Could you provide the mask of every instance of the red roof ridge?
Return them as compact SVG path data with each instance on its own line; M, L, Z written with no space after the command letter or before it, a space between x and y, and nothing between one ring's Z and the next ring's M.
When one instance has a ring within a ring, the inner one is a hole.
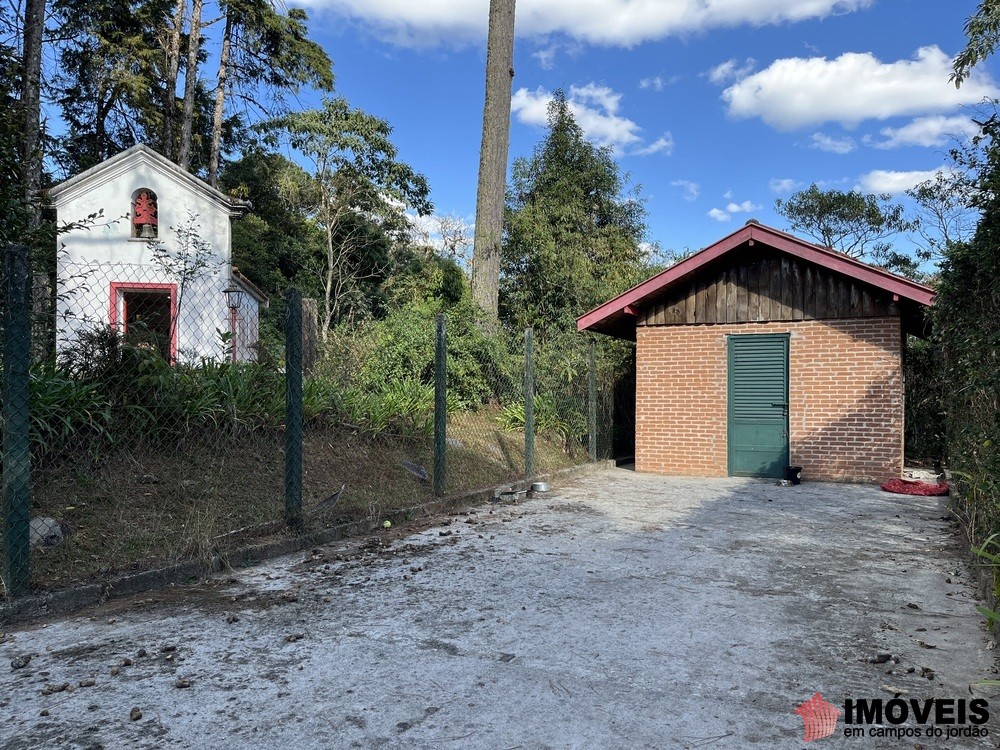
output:
M751 220L754 225L775 234L825 253L853 264L911 284L916 287L929 291L936 295L936 290L929 286L892 272L884 268L866 262L832 247L805 240L788 232L765 225L755 220Z
M704 266L749 241L760 241L770 247L853 278L924 306L931 306L936 293L933 288L864 262L836 250L807 241L788 233L752 220L730 234L578 317L577 328L582 331L595 327L609 318L618 316L694 273Z

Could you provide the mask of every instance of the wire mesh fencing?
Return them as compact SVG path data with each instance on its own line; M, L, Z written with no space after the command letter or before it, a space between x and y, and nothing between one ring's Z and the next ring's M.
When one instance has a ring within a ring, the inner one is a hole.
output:
M554 331L538 336L534 354L535 392L533 421L538 435L547 436L559 450L538 454L538 468L547 472L568 464L609 458L614 454L610 425L614 418L613 389L620 375L608 363L607 353L593 338L563 331Z
M281 519L284 478L282 438L285 415L285 380L280 359L259 346L260 317L269 300L233 268L157 258L154 250L144 263L85 263L61 256L53 284L38 283L32 295L34 341L30 374L32 524L50 532L33 539L31 558L34 586L63 585L189 559L208 559L237 543L242 533Z
M434 366L435 329L433 319L376 321L350 329L316 330L315 315L310 311L304 319L307 340L315 334L317 344L315 356L304 358L302 398L303 420L302 446L303 466L302 515L305 528L326 527L347 522L380 522L402 510L413 508L433 498L433 450L435 411Z
M20 596L30 591L30 470L29 371L31 343L31 326L29 313L30 269L27 247L13 246L5 250L0 281L4 301L2 319L4 335L2 348L3 360L2 396L3 400L2 475L3 550L2 583L8 596Z
M611 456L610 431L603 421L614 417L605 381L599 378L596 353L589 339L556 329L550 331L529 329L522 332L507 332L496 335L498 357L477 359L488 387L479 399L461 398L461 388L449 382L448 451L448 488L456 492L502 484L556 471L581 463ZM456 368L456 372L466 372L468 368Z
M319 330L316 303L289 289L280 299L269 299L233 267L196 267L154 257L145 263L82 263L61 256L55 275L33 278L25 251L6 252L3 276L3 449L4 593L11 596L192 560L208 561L265 538L360 521L376 524L442 496L497 486L610 454L612 442L600 432L613 416L598 359L584 337L555 332L490 330L470 313L400 315L347 328ZM266 315L269 304L285 310L283 316Z
M445 451L446 459L446 480L443 484L443 492L457 494L510 482L524 475L523 433L510 420L511 410L523 403L523 379L524 365L516 335L506 330L482 336L475 322L450 314L445 322L447 342L446 362L447 408Z

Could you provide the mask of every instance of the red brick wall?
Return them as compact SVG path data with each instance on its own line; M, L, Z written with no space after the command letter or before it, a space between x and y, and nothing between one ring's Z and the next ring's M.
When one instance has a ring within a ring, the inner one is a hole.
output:
M903 395L900 318L890 317L765 323L637 327L636 470L662 474L704 476L727 476L727 334L790 333L790 398L789 411L791 464L803 466L803 479L847 481L875 481L900 475L903 459Z

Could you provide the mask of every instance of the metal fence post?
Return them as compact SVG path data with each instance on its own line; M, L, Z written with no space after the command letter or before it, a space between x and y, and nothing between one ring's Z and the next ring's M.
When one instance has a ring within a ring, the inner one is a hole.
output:
M535 435L534 402L535 389L533 359L533 329L527 328L524 334L524 422L525 444L525 474L528 478L535 473Z
M446 318L444 314L438 314L436 321L434 405L434 453L433 476L433 492L435 496L443 496L446 490L447 406L446 363Z
M3 427L2 431L3 547L3 581L8 597L12 598L26 594L30 591L30 512L29 373L31 344L30 327L30 269L28 248L22 245L13 245L6 248L4 263L5 279L3 315Z
M302 522L302 446L303 430L302 407L302 313L301 294L298 289L293 288L287 293L285 321L285 373L286 395L285 436L285 516L289 526L300 527Z
M588 443L589 458L592 463L597 460L597 395L596 372L596 341L591 337L589 345L588 380Z

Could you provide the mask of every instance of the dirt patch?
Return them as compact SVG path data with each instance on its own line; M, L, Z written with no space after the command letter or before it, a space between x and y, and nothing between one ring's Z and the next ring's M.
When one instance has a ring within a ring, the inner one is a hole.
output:
M411 575L424 572L424 565L411 565L411 560L423 559L443 544L452 545L459 540L449 529L474 531L484 524L499 523L518 517L516 510L503 506L490 505L474 509L431 513L365 534L315 547L300 553L301 561L290 564L289 570L298 575L311 575L331 583L355 587L367 583L364 571L390 561L401 562ZM234 611L262 612L296 603L301 599L322 601L323 597L309 590L271 590L266 586L247 590L237 570L201 580L193 580L186 584L172 584L145 595L116 597L79 611L77 616L88 616L97 611L112 624L117 618L139 610L145 611L179 609L224 618ZM450 538L437 543L415 541L415 535L432 528L443 528Z
M82 455L38 467L33 478L32 515L56 518L65 533L64 544L32 552L32 581L36 592L69 587L191 560L207 561L252 542L287 538L291 532L284 526L284 465L283 436L276 432L258 432L190 439L175 445L152 447L139 444L98 456ZM430 441L368 436L348 427L308 428L303 443L303 501L307 531L360 520L377 520L402 509L417 507L431 499L430 475L433 459ZM511 481L523 475L523 435L499 431L494 414L455 417L449 427L450 443L447 456L450 494ZM584 457L567 455L560 442L540 437L536 443L540 472L567 467ZM424 471L426 480L404 467L404 461Z

